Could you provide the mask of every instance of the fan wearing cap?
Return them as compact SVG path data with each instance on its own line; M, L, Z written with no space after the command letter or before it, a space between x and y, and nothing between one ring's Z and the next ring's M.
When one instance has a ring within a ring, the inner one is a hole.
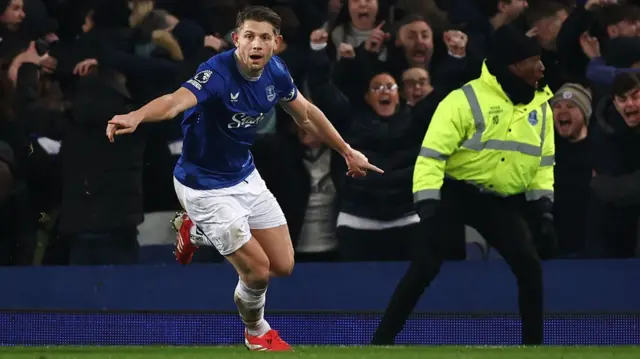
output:
M592 111L591 102L592 99L590 91L579 84L571 83L566 83L559 89L550 101L553 111L556 132L558 135L572 143L583 140L587 137L588 126Z
M558 248L558 256L563 257L574 256L580 252L584 246L586 236L587 218L587 209L589 205L590 195L589 184L592 176L593 160L590 141L587 140L589 122L592 112L591 102L592 98L589 90L576 83L565 83L556 93L550 101L553 111L556 134L555 140L556 150L554 173L555 185L553 212L555 228L559 239Z
M517 278L520 312L522 319L522 342L527 345L541 344L543 339L543 291L541 261L530 231L540 232L548 243L544 248L552 248L555 241L551 211L554 180L554 142L553 117L548 101L553 94L542 82L544 67L540 62L540 45L517 28L507 25L496 30L480 77L452 92L440 103L432 118L415 166L413 181L414 201L424 233L420 240L421 250L417 251L408 270L400 282L373 339L373 344L392 344L425 289L435 278L443 261L442 254L451 243L451 227L463 223L474 228L503 256ZM531 213L531 228L524 219L525 213Z

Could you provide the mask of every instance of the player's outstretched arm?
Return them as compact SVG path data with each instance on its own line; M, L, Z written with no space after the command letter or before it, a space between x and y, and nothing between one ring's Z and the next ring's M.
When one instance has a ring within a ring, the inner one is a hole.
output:
M347 163L349 170L347 174L354 177L366 175L366 170L372 170L383 174L383 170L369 163L367 158L360 152L351 148L344 140L322 111L303 97L299 92L297 96L293 101L287 102L281 102L281 106L291 115L298 125L306 131L318 137L326 144L342 155Z
M139 124L143 122L153 122L172 119L182 112L196 105L198 101L196 97L192 92L182 87L175 92L160 97L154 100L137 110L124 115L119 115L115 116L108 123L106 134L110 141L113 142L115 136L134 132Z

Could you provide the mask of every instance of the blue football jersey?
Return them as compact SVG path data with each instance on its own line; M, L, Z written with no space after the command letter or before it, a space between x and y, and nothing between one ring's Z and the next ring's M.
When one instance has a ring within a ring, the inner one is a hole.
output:
M273 56L267 64L259 78L248 78L241 74L234 53L236 49L218 54L199 66L197 74L182 86L194 93L198 100L198 104L185 112L182 124L183 138L182 153L173 172L176 179L186 186L195 189L215 189L229 187L242 182L255 168L250 148L254 141L258 125L280 100L293 101L297 96L297 89L285 64L280 58Z

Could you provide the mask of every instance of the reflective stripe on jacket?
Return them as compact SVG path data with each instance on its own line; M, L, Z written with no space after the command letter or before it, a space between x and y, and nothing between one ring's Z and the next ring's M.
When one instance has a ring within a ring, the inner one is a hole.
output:
M481 190L503 196L525 193L528 200L535 200L545 196L553 200L553 170L555 150L553 116L547 101L553 96L549 88L537 92L533 100L527 105L514 105L503 91L496 79L483 64L481 77L450 93L438 106L424 139L414 172L413 186L414 202L440 198L440 190L445 176L473 184Z

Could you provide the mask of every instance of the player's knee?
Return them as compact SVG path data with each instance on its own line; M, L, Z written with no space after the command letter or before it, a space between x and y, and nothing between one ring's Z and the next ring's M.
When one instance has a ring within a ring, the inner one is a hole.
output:
M287 258L272 264L271 268L271 272L274 276L279 277L286 277L292 274L295 262L293 256L288 256Z
M267 285L270 277L270 263L268 258L264 254L261 256L253 256L241 262L241 267L239 270L239 274L243 282L249 285L253 288L260 288Z
M267 285L270 277L270 264L269 260L265 255L253 261L243 279L247 283L253 286L258 288Z
M253 268L245 275L243 277L243 281L250 285L250 286L258 288L266 286L268 284L270 275L269 266L261 266Z

